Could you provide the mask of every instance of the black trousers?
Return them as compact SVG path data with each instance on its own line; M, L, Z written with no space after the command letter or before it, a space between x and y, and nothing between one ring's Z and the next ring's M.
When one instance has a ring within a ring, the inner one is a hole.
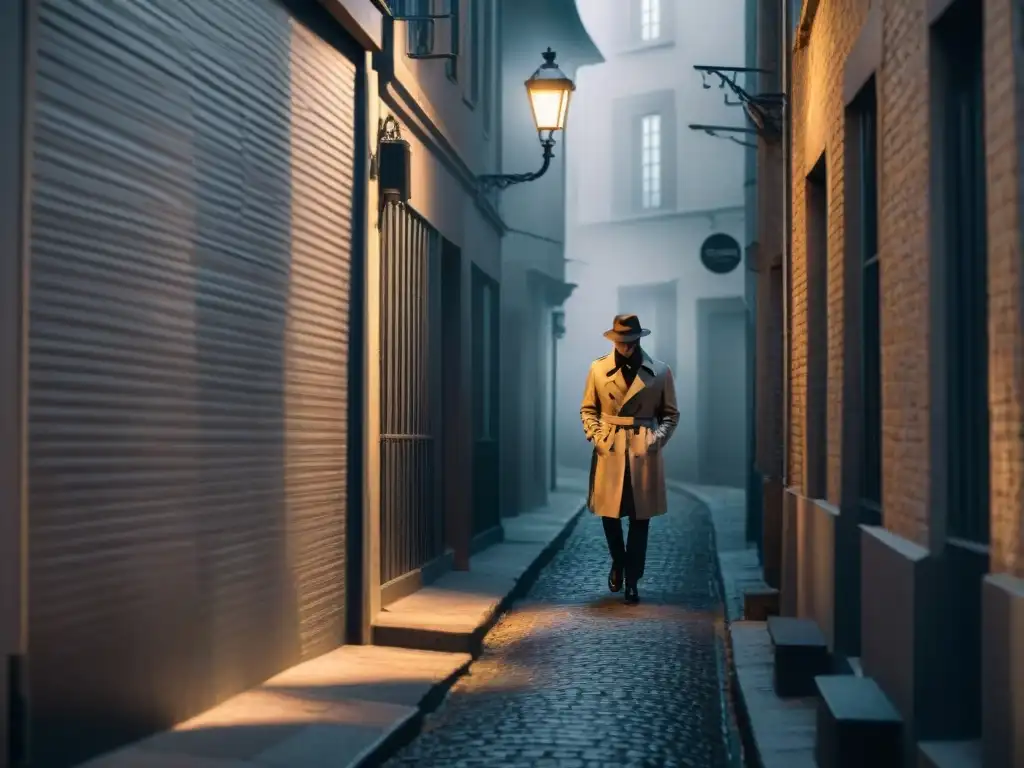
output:
M636 520L635 507L631 483L629 464L627 458L619 518L602 517L603 528L610 554L614 565L624 570L627 584L636 585L644 573L650 520ZM624 540L622 518L629 518L628 539Z

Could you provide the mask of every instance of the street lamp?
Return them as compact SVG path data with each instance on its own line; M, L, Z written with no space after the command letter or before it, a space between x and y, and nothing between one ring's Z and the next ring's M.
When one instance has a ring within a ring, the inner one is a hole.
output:
M542 55L544 62L525 83L532 114L542 149L542 166L533 173L485 175L480 177L479 182L484 189L493 188L504 189L513 184L533 181L541 177L548 169L553 158L554 132L564 130L571 95L575 88L574 82L562 72L555 62L556 53L549 47Z

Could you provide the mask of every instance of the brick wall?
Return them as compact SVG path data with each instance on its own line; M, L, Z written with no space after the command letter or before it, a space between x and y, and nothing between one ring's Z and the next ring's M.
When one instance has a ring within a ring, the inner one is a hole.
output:
M827 167L828 220L827 225L827 331L828 347L826 397L824 403L827 413L827 499L838 504L841 494L842 393L843 363L843 183L843 148L845 116L842 94L843 64L856 39L868 10L868 3L856 0L822 0L800 36L807 40L793 52L791 102L792 124L792 239L791 270L792 353L790 367L792 402L790 421L790 485L802 488L808 450L818 449L807 445L808 401L808 311L808 228L805 180L824 151Z
M1019 0L985 0L986 149L988 161L989 294L991 445L991 494L992 498L991 561L992 571L1005 571L1024 578L1024 529L1021 512L1024 505L1024 287L1021 269L1021 212L1023 201L1021 183L1021 147L1024 140L1024 56L1021 51L1024 12Z
M882 65L876 76L879 118L880 198L879 229L882 297L883 495L884 525L895 533L923 545L929 545L929 170L929 60L927 0L876 0L882 12ZM992 568L1024 575L1024 278L1022 274L1022 187L1020 175L1024 81L1021 46L1024 12L1020 0L985 0L986 136L989 172L990 387L992 416ZM828 187L828 499L837 504L841 498L844 256L843 163L845 115L842 88L845 62L871 6L866 0L821 0L811 18L805 20L792 61L792 265L791 298L792 327L790 445L790 483L801 490L807 456L808 390L807 212L805 178L823 151L827 157Z

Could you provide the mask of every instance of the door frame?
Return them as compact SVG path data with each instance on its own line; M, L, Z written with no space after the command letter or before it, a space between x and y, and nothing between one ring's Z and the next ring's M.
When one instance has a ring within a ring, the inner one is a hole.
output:
M31 140L35 63L34 46L38 0L0 3L0 70L14 75L0 80L0 115L8 116L0 121L0 235L0 768L13 768L27 757L27 682L24 677L28 646L28 599L27 382L28 281L30 256Z
M738 314L743 322L744 333L742 337L745 345L749 343L746 331L747 317L747 307L743 296L704 298L697 299L696 304L698 345L697 350L698 372L697 379L697 443L696 458L698 482L705 483L707 476L707 443L710 433L708 408L701 406L708 402L708 398L713 385L710 375L710 351L708 334L710 329L711 317L718 314ZM752 415L749 403L745 403L745 415L743 437L746 445L750 419ZM749 359L745 349L744 360ZM749 462L745 460L744 467L748 466Z

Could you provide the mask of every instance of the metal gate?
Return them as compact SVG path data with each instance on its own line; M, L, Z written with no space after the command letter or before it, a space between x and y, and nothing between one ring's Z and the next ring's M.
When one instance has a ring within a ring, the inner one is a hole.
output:
M382 586L443 556L445 549L443 506L441 502L440 380L440 240L437 232L405 205L390 203L384 207L382 222L381 294L381 542L381 580Z
M185 719L297 662L343 643L345 630L350 270L356 149L356 66L325 11L315 33L274 0L173 3L41 0L35 127L29 355L30 666L33 766L65 766Z

